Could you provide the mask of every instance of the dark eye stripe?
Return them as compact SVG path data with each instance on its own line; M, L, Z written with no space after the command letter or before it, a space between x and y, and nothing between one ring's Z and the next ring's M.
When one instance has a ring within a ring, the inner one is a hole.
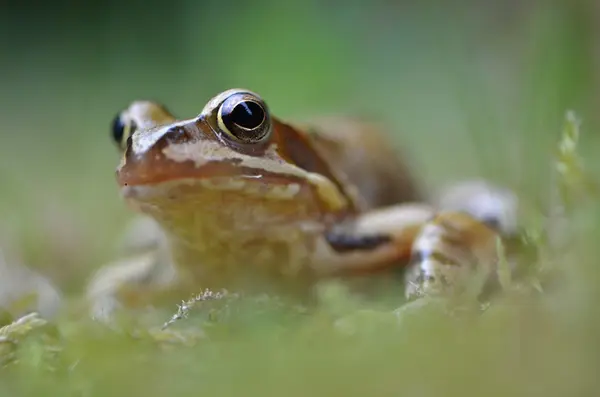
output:
M368 250L377 248L378 246L391 242L391 237L384 235L356 236L331 232L326 234L326 238L331 247L338 252L346 252L358 250Z

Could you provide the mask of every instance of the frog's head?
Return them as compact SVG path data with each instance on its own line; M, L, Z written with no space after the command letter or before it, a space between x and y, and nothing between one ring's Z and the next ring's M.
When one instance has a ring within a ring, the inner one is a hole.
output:
M113 124L115 139L122 143L123 157L117 171L117 180L126 199L147 213L167 212L177 209L179 213L198 214L198 205L211 212L224 212L234 205L243 206L247 202L246 213L258 203L264 209L283 207L288 212L300 207L321 213L344 212L351 206L340 184L333 175L326 162L307 137L294 128L272 117L266 103L256 94L247 90L233 89L224 92L211 99L196 118L177 121L164 107L148 102L135 102L118 116Z

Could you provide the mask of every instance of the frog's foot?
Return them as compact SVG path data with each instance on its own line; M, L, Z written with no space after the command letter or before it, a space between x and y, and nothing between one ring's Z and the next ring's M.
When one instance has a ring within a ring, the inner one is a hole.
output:
M168 262L161 259L156 250L151 250L112 263L101 268L92 279L87 290L87 296L90 307L90 314L93 319L107 323L112 323L120 309L143 305L154 301L159 295L173 288L177 283L176 274Z

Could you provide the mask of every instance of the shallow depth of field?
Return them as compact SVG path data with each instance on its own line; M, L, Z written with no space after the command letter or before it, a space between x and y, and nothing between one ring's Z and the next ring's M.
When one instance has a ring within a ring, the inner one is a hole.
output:
M592 188L599 175L600 43L600 6L593 1L478 1L432 2L347 0L343 1L169 2L107 2L97 5L54 2L51 9L34 9L26 5L1 6L0 21L2 61L0 71L0 250L8 262L25 264L47 276L62 292L65 306L55 321L37 328L37 320L0 329L0 396L306 396L586 396L600 393L597 375L600 363L600 265L599 260L600 214ZM179 309L172 306L150 315L150 326L111 330L87 320L81 294L94 271L116 256L119 235L133 215L119 197L113 173L120 157L110 138L109 126L116 113L134 99L156 99L166 104L178 117L193 117L214 94L238 86L258 92L281 119L296 120L336 113L361 114L379 118L393 128L394 143L405 153L424 184L431 189L461 179L483 176L515 190L523 202L523 223L544 255L532 265L532 277L506 284L505 293L476 315L468 311L449 314L438 301L404 306L401 290L382 291L381 300L361 300L335 285L323 286L320 309L308 312L272 297L227 296L194 303L186 316L159 330ZM568 197L570 220L563 226L569 244L550 255L543 245L543 222L553 188ZM561 157L558 143L579 126L578 146ZM551 279L540 292L537 278Z

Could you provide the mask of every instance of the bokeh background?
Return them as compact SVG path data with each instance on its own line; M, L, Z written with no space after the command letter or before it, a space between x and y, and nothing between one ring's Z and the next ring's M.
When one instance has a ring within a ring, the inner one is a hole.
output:
M95 3L56 1L44 5L26 1L3 3L0 15L0 243L7 256L41 270L65 291L78 293L92 270L113 257L116 237L131 215L119 198L113 175L119 156L110 139L109 125L115 114L132 100L147 98L162 101L180 117L191 117L200 112L206 101L219 91L243 86L261 94L280 118L293 120L334 113L363 114L388 122L397 146L407 152L424 183L434 187L447 181L476 176L486 176L514 188L535 202L547 194L545 187L551 167L550 158L568 109L574 109L583 120L583 153L591 170L596 170L595 151L598 141L598 59L600 8L597 1L375 1L225 1L108 1Z
M463 178L486 177L515 189L529 207L543 206L548 198L553 156L569 108L583 120L580 152L592 179L599 176L600 2L596 0L432 0L426 1L390 0L116 1L92 2L56 0L52 2L7 1L0 3L0 248L9 261L37 268L77 303L91 273L115 255L119 235L132 214L120 199L113 175L120 157L110 137L110 124L116 113L137 98L162 101L181 118L197 115L211 96L231 87L244 87L260 93L281 119L298 120L335 113L363 114L388 124L396 146L407 154L421 181L431 188ZM61 352L57 371L47 371L42 343L33 338L19 345L18 365L0 371L0 396L199 396L307 396L391 396L589 396L598 394L600 273L598 268L600 210L583 213L585 227L573 233L574 247L558 265L570 282L542 297L518 300L511 293L483 313L480 321L455 322L434 314L368 316L354 325L367 328L364 339L341 336L329 326L329 314L318 313L290 335L282 332L280 316L227 304L204 329L211 334L210 342L164 350L149 342L82 326L84 315L61 322ZM1 335L0 366L5 362L7 340ZM212 318L214 312L203 306L194 314ZM340 306L355 304L342 295Z

